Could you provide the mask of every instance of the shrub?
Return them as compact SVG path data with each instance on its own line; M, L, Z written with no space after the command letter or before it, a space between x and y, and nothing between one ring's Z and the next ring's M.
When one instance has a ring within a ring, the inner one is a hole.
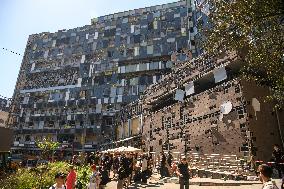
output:
M22 168L17 171L17 172L12 174L6 178L2 180L0 180L0 189L44 189L49 188L53 183L54 185L54 177L57 172L63 172L67 174L68 172L68 164L64 162L58 162L54 163L50 163L47 165L43 165L32 169ZM77 174L77 181L80 185L79 188L85 188L85 187L89 181L89 176L91 175L91 171L89 167L87 166L79 166L75 167Z

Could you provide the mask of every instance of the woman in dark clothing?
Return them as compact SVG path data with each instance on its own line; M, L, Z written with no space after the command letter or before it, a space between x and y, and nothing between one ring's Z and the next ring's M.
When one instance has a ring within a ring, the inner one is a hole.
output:
M126 171L127 176L126 179L126 187L127 189L130 184L130 181L133 169L133 160L130 154L127 154L127 158L126 156L124 163L124 167Z
M168 175L168 170L166 166L166 162L167 163L165 154L162 152L161 155L161 161L160 170L161 178L167 177L169 174Z
M113 178L115 178L119 167L119 159L117 155L116 154L113 160L113 175L114 173Z
M189 172L188 165L186 157L182 157L181 163L179 164L178 165L177 174L179 177L180 189L189 189Z
M118 173L117 189L122 189L123 187L123 183L124 185L125 178L127 178L127 175L122 162L123 161L122 159L119 167L118 170L117 174Z
M100 172L101 180L100 184L99 185L99 189L104 189L107 183L110 181L107 169L103 166L101 166L99 172Z

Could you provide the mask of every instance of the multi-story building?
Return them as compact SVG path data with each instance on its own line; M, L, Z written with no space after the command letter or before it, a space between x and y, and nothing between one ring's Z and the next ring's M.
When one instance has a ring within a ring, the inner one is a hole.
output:
M264 86L259 86L252 82L248 82L241 78L239 72L242 65L242 59L234 53L223 54L221 57L215 57L204 55L190 61L186 61L175 66L172 71L157 83L149 86L140 99L130 104L122 111L121 118L121 123L118 127L118 138L122 138L121 143L126 145L130 144L122 140L126 134L132 145L138 145L137 141L133 140L133 136L141 136L141 146L147 151L161 152L163 150L167 150L184 153L190 152L208 154L227 154L236 155L239 157L245 157L253 154L258 159L267 161L270 160L273 145L277 143L283 146L284 123L283 112L276 110L272 102L267 101L266 97L270 94L269 88ZM137 123L137 118L142 121Z
M9 120L9 125L15 129L16 139L15 144L17 148L35 147L35 141L47 137L73 147L73 149L89 148L94 149L110 143L115 139L115 115L125 105L139 98L140 94L151 84L155 83L171 70L173 64L172 60L176 61L190 59L200 54L200 49L196 45L197 24L203 16L202 10L197 10L195 1L180 1L173 3L137 9L99 17L92 19L91 25L50 33L46 32L29 36L25 52L14 93Z

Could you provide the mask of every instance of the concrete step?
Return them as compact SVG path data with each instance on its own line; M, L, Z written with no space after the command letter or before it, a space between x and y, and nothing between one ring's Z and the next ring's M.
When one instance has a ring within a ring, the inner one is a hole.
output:
M191 179L190 180L190 185L207 186L237 186L246 185L261 184L261 182L259 181L243 181L225 180L219 179L201 178L193 178ZM160 180L159 175L153 175L151 178L151 180L153 180L164 183L174 183L178 184L179 182L179 181L178 177L168 177L161 179Z

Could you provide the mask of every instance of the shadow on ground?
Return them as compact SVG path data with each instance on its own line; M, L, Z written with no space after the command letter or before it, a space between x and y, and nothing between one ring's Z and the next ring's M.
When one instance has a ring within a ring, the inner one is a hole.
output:
M132 183L129 187L129 189L145 188L149 188L154 187L152 188L156 187L159 187L164 185L164 183L150 182L146 184L147 183L137 182L136 183Z

